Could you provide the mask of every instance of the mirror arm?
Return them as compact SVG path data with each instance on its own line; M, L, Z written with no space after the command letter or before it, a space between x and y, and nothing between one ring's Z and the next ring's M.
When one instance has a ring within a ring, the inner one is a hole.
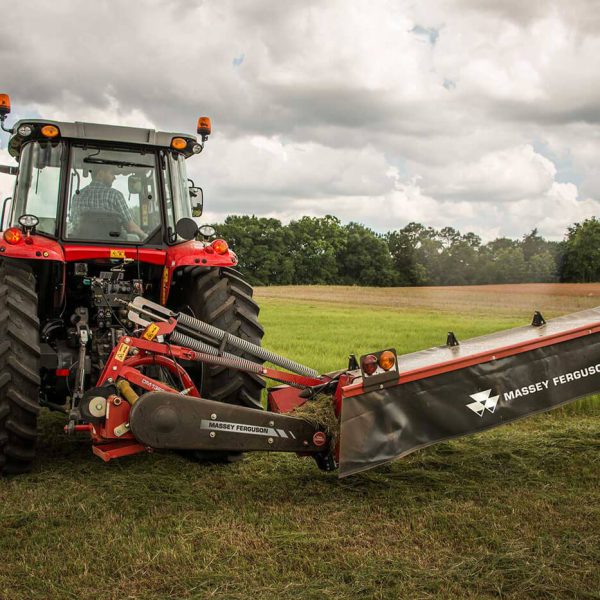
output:
M11 166L5 165L0 165L0 173L6 174L9 175L17 175L18 173L18 167Z
M0 115L0 128L4 131L11 134L14 133L14 129L12 128L7 128L4 126L4 122L6 118L6 114L2 114L4 115Z

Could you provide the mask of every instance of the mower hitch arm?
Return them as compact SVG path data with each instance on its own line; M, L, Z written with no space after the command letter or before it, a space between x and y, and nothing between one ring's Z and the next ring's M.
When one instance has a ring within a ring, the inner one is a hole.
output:
M148 326L150 322L141 318L141 315L147 316L153 321L166 321L172 318L177 322L170 338L173 343L184 346L189 346L203 353L235 357L233 354L228 354L223 351L222 345L227 345L262 360L307 377L318 378L320 373L313 369L279 355L184 313L175 313L161 305L157 304L142 297L136 297L128 306L130 310L129 319L141 325ZM195 336L207 337L214 341L214 347L199 340Z

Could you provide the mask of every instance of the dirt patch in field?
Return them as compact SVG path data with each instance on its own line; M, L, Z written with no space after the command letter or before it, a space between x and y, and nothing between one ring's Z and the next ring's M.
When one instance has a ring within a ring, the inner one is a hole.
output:
M407 308L451 312L472 311L479 314L492 311L496 314L515 314L520 312L527 313L538 309L546 316L555 316L600 305L600 282L589 284L526 284L432 287L375 288L352 286L277 286L256 288L256 297L259 301L264 298L284 299L306 302L323 302L365 306L386 307L397 309Z

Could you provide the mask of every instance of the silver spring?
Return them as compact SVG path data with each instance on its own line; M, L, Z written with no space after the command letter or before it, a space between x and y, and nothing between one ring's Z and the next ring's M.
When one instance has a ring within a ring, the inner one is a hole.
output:
M232 335L209 324L199 320L184 313L180 313L177 317L178 322L187 327L209 336L220 342L227 336L226 343L246 353L281 367L295 373L309 377L317 378L320 374L313 369L281 356L236 336ZM216 353L206 352L208 354L218 355L218 351L206 344L202 345L212 349ZM171 341L176 333L171 333ZM226 356L234 356L234 355L223 353ZM204 352L204 350L198 350Z
M206 355L204 362L209 362L213 364L222 364L227 367L240 368L258 374L262 375L263 371L263 367L256 363L246 359L225 352L220 355L217 349L205 343L175 331L170 335L169 342L181 346L187 347L198 352Z

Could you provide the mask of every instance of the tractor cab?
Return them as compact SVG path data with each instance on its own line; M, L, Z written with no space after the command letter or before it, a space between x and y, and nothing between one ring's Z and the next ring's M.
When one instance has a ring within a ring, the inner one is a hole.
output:
M210 120L201 117L198 124L201 142L189 134L158 132L148 129L75 122L71 123L34 119L20 120L10 131L9 152L19 163L18 170L3 166L3 172L14 172L17 176L13 199L4 203L2 213L2 229L21 226L21 218L27 215L37 234L68 243L124 245L142 245L146 247L164 247L186 241L178 232L177 224L201 215L203 203L202 191L186 175L186 159L201 152L210 131ZM190 231L189 226L179 231Z
M238 259L225 240L216 238L211 225L199 227L194 219L202 215L203 193L187 176L186 160L201 152L212 129L208 117L198 119L197 136L121 126L24 118L9 129L3 124L10 110L9 96L0 93L0 128L10 133L8 148L19 167L0 165L0 173L16 176L13 197L3 201L0 219L0 325L0 370L0 472L26 472L35 452L36 418L40 405L65 414L68 433L98 421L87 409L97 412L98 405L112 406L114 417L125 407L115 386L121 381L117 365L106 366L117 347L129 349L116 358L127 370L135 363L141 378L131 390L153 384L155 390L172 383L183 395L200 393L216 401L260 409L264 382L259 372L240 372L231 365L207 368L196 362L185 370L172 357L169 344L166 356L154 357L124 341L140 337L140 324L132 320L129 307L137 297L168 309L183 310L213 327L256 347L263 335L251 287L236 269ZM122 453L130 435L126 419L109 432ZM106 382L98 382L101 374L107 367L111 373ZM110 452L111 440L101 450Z

